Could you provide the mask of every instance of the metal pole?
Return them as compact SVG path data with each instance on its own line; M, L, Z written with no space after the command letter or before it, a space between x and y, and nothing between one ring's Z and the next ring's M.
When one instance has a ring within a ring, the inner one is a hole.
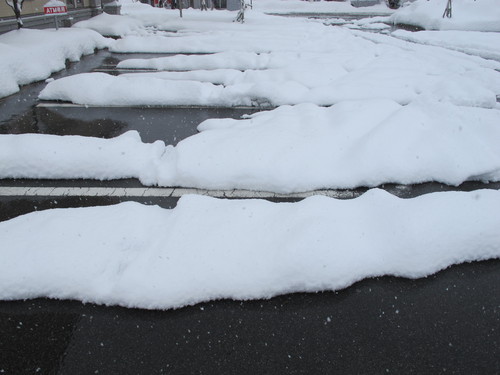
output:
M445 18L445 17L450 18L452 17L452 0L448 0L447 5L444 12L442 17Z
M56 13L54 17L55 23L55 27L57 31L58 29L58 17Z

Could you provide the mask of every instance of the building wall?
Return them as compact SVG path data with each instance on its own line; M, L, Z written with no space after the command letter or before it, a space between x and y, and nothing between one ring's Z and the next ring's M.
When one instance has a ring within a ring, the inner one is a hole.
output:
M24 0L22 10L22 16L27 16L39 14L43 14L43 7L49 0ZM11 7L7 4L6 0L0 0L0 20L2 20L13 17L15 16L13 11ZM89 0L69 0L65 3L67 3L68 10L79 9L89 7Z

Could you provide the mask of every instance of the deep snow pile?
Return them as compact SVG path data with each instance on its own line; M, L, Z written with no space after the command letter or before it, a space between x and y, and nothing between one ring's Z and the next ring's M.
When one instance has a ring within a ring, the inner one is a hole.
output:
M500 192L484 190L467 193L435 193L408 200L399 199L381 190L373 190L356 199L343 201L322 197L312 197L298 203L273 203L257 200L222 200L198 196L183 196L175 209L169 210L126 202L115 206L41 211L0 223L0 259L0 299L21 299L41 297L76 299L83 301L146 308L176 308L204 301L225 298L240 299L267 298L284 293L341 289L368 276L393 275L411 278L423 277L457 263L500 257Z
M420 101L404 106L388 100L343 102L325 109L311 104L284 106L272 111L258 113L241 120L223 119L207 120L198 127L201 133L190 137L173 146L165 146L161 141L151 144L143 144L136 132L130 132L114 139L99 139L88 137L40 135L0 135L0 169L0 178L86 178L107 179L137 177L145 185L178 186L217 189L249 189L282 193L298 192L326 188L351 188L359 186L374 186L390 182L406 184L436 181L457 185L467 180L500 181L500 111L469 107L459 107L451 104Z
M500 32L500 8L498 0L452 0L452 18L442 17L447 4L447 0L417 0L410 5L400 9L391 16L390 20L396 24L406 24L418 26L430 30L464 30L485 31Z
M19 91L19 86L47 78L54 72L64 69L66 59L73 61L78 61L82 55L91 54L97 48L101 49L109 46L109 41L94 31L82 29L66 29L62 28L58 30L38 30L24 29L13 31L0 35L0 97L4 97Z

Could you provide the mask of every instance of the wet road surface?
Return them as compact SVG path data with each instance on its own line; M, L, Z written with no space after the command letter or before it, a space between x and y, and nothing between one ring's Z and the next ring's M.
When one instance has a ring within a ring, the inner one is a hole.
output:
M425 279L409 280L387 277L365 280L341 291L311 294L293 294L265 300L243 302L223 300L170 311L152 311L100 306L72 301L43 300L0 302L0 373L9 374L321 374L439 374L494 374L500 371L500 282L500 260L456 266Z
M425 279L410 280L387 277L364 280L342 291L311 294L294 294L263 301L218 301L170 311L152 311L100 306L72 301L38 300L0 302L0 374L203 374L310 373L322 374L369 373L454 373L465 374L500 373L500 260L455 266ZM159 139L173 145L196 132L196 126L205 119L217 117L239 117L256 109L176 108L93 108L58 105L38 105L37 94L45 86L43 82L24 87L19 94L0 100L0 133L30 133L83 135L109 138L136 129L146 143ZM177 204L178 195L157 193L149 196L111 194L118 189L145 189L137 180L96 181L0 180L0 222L29 212L52 208L110 205L129 200L171 208ZM436 191L469 190L484 188L500 189L500 183L488 184L470 182L457 187L434 183L410 186L386 185L380 186L395 195L407 198ZM70 65L67 71L56 74L55 78L79 72L110 69L119 59L137 57L132 55L113 55L105 50ZM354 198L368 190L363 188L352 191L338 191L340 198ZM103 194L72 194L81 187L97 189ZM273 201L298 201L301 197L269 197ZM66 194L49 195L53 188L66 188ZM16 188L16 194L4 193L10 188Z

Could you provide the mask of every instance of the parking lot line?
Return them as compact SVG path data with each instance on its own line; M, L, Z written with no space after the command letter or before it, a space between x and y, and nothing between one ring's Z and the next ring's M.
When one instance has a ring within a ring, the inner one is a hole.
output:
M212 190L192 188L152 187L68 187L4 186L0 188L0 196L17 196L30 197L43 196L48 197L81 196L104 197L173 197L177 198L184 195L193 194L202 195L220 198L269 199L275 198L280 199L301 199L315 195L321 195L341 199L355 198L363 193L361 191L345 190L318 190L299 193L283 194L261 191L255 191L238 189L232 190Z

